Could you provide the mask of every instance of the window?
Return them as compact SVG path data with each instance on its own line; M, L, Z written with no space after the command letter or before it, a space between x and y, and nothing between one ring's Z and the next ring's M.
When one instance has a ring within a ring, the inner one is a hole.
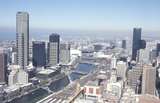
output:
M93 88L89 88L89 93L93 93Z
M98 89L96 89L96 93L97 95L100 94L100 90Z

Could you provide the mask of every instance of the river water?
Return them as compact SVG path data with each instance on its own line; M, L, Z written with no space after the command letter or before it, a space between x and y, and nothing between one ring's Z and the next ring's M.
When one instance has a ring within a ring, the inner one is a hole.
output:
M92 64L82 63L80 63L75 70L75 71L70 74L69 77L67 76L53 83L51 83L51 86L50 84L49 89L55 92L56 92L62 89L67 86L70 82L71 81L73 81L77 79L80 79L84 74L79 73L79 71L84 73L87 74L96 67ZM35 103L41 99L49 95L49 92L46 90L41 88L39 89L38 89L34 91L33 92L21 97L22 98L17 98L10 102L7 103Z

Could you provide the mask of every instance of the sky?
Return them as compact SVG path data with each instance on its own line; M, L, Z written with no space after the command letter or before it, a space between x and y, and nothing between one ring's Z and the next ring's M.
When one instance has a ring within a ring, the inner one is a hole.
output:
M27 11L30 15L30 27L33 31L46 30L50 31L54 30L65 31L88 31L86 32L94 31L98 31L96 32L103 31L119 31L132 30L134 26L135 27L140 27L144 29L142 30L149 31L159 31L160 29L160 0L0 0L0 32L11 31L15 30L16 26L16 13L19 11Z

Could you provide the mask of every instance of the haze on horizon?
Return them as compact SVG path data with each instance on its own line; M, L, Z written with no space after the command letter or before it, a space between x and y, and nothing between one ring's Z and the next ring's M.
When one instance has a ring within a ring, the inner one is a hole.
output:
M159 33L160 23L160 5L159 7L160 1L158 0L0 0L0 13L1 11L0 18L1 16L0 23L0 35L7 33L11 33L15 32L16 24L16 13L19 11L27 11L30 15L30 28L33 33L47 33L51 31L54 32L69 32L67 33L73 32L73 35L75 32L83 33L94 33L101 32L105 34L105 32L115 32L115 33L119 32L121 33L126 32L126 34L130 33L133 27L141 27L143 31L154 34Z

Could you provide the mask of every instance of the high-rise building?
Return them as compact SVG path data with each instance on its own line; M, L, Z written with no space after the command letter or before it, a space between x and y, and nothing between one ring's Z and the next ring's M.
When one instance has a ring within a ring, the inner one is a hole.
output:
M59 63L60 48L60 36L58 34L54 33L49 36L48 51L48 64L51 66L53 66Z
M70 61L70 44L60 44L60 63L65 64L69 63Z
M156 56L159 56L160 50L160 43L157 43L156 48Z
M133 41L132 46L132 60L137 61L139 56L139 50L141 49L145 49L146 47L146 41L145 40L141 40L141 28L134 28L133 31L133 39L132 43Z
M117 70L117 76L121 78L123 80L127 79L126 78L127 65L126 62L120 61L118 61L117 64L116 68Z
M7 83L8 79L7 76L7 54L3 52L5 51L1 50L0 51L0 84L4 84Z
M147 42L146 44L146 48L144 49L139 50L139 62L142 62L146 64L153 62L154 59L155 61L156 54L154 48L155 50L155 43L151 42Z
M128 80L128 84L132 89L137 90L138 90L139 84L140 79L143 71L143 65L141 64L137 64L137 65L132 67L132 69L128 71L127 75L128 79L127 77Z
M133 41L132 46L132 60L135 60L136 61L137 56L137 52L140 48L141 40L141 28L134 28L133 31L133 39L132 43Z
M32 58L33 66L37 67L41 67L46 65L46 53L45 46L45 42L35 41L34 41L32 45L33 47L32 48L33 52L32 50L33 55Z
M126 49L126 40L122 40L122 48L125 49Z
M151 62L150 59L150 53L151 49L150 51L147 47L146 49L143 49L139 50L139 56L138 61L142 63L146 63L146 64Z
M114 69L116 68L117 60L117 59L114 55L111 59L111 69L115 68Z
M142 82L142 93L145 94L149 94L154 95L155 93L156 87L155 89L156 81L156 70L153 66L152 68L152 65L144 65L143 69Z
M15 65L16 63L17 65L17 52L12 52L11 57L11 63Z
M27 66L29 63L29 14L26 12L18 12L16 16L16 36L17 44L16 42L17 46L17 64L20 65L24 70L25 66Z
M155 59L156 61L157 53L156 55L157 51L156 49L152 49L149 54L149 58L152 63Z

